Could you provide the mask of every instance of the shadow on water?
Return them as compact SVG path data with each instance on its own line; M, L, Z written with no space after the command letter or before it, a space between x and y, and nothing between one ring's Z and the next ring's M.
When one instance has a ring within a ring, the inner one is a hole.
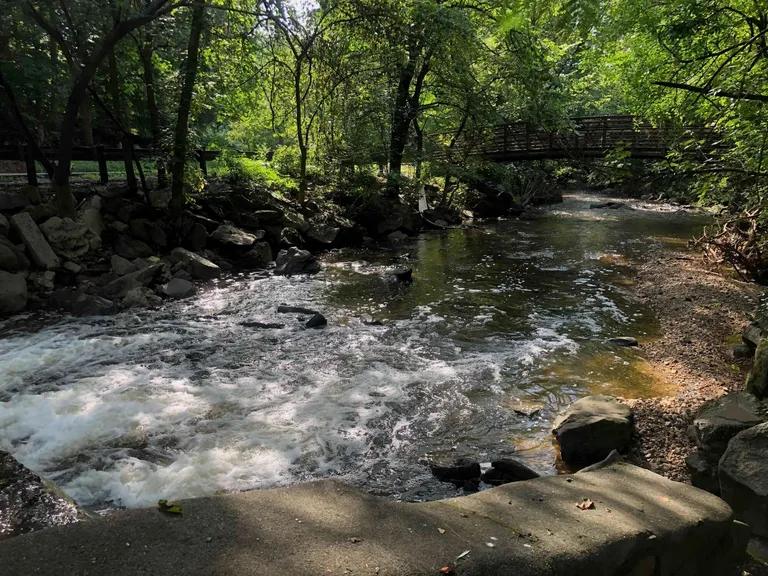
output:
M371 492L404 499L432 499L456 494L453 487L435 482L424 463L428 458L468 456L485 461L517 454L540 472L553 472L555 460L548 429L555 414L575 397L595 392L640 397L674 392L670 384L656 379L639 351L612 347L605 339L628 334L644 341L658 336L656 319L631 293L636 267L653 248L684 241L705 223L705 218L640 210L589 210L589 198L568 198L563 205L540 211L534 219L508 221L473 229L427 233L394 249L346 250L327 255L325 271L316 277L286 279L263 274L234 276L202 291L196 299L168 304L158 311L127 312L110 319L44 321L31 331L10 323L0 343L0 443L33 469L51 475L79 501L92 505L142 506L158 500L281 485L335 475ZM281 301L321 309L331 324L323 331L302 330L299 320L275 312ZM415 282L407 286L392 282L386 273L395 266L413 267ZM286 324L284 329L253 330L240 325L245 321ZM366 315L385 322L383 326L364 325Z

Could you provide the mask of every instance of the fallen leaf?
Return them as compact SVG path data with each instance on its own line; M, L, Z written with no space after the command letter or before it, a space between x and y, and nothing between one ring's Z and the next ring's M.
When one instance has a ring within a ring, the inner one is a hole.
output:
M588 510L595 509L595 505L592 501L588 499L585 499L581 502L576 504L577 508L581 509L582 510Z
M177 514L182 514L183 512L182 507L176 504L169 504L167 500L162 499L158 501L158 508L162 511L166 513Z
M468 518L469 516L469 515L465 513L461 513L460 517L461 516L463 518Z
M468 555L470 552L470 550L466 550L460 554L456 559L457 560L461 559Z
M441 568L440 573L444 575L449 575L453 573L453 571L449 566L445 566Z
M446 530L442 528L438 528L438 532L442 535L443 534L445 534Z

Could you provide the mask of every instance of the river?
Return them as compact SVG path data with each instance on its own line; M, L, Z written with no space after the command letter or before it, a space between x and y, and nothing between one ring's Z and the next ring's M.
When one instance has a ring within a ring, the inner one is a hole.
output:
M395 248L335 251L323 257L325 271L312 278L273 277L268 273L239 274L203 287L195 298L167 304L157 311L126 312L108 318L76 319L34 315L5 322L0 328L0 449L9 450L24 464L56 481L77 501L94 509L149 506L161 498L174 499L277 486L334 476L370 492L404 500L436 499L461 493L431 477L427 461L467 457L481 462L515 456L541 473L554 473L557 465L549 427L556 413L575 398L592 392L637 397L674 393L673 385L656 378L639 351L608 345L607 338L628 335L645 341L659 335L654 314L632 296L635 268L655 249L682 244L706 222L703 216L643 209L589 210L589 196L567 196L564 204L536 211L532 219L504 221L477 228L426 233ZM280 302L318 309L330 320L325 330L306 330L295 315L276 314ZM385 272L396 266L414 267L413 285L392 283ZM247 321L285 323L285 328L260 330L242 326ZM371 316L384 325L366 325L361 319Z

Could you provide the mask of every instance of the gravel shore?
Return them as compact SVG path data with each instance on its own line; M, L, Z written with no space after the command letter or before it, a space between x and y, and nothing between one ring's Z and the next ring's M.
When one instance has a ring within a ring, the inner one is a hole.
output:
M635 288L637 297L656 312L661 326L661 339L643 343L643 350L654 371L662 378L677 384L676 396L626 401L634 410L636 430L630 452L630 461L677 481L690 481L684 458L695 448L686 432L701 404L735 390L742 389L751 360L732 360L729 345L735 342L755 309L760 291L758 286L737 280L726 272L710 269L697 252L680 249L674 252L658 251L639 270Z

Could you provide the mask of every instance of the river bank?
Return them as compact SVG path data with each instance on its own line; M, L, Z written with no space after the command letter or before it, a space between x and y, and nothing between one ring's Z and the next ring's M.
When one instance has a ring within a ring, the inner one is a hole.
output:
M638 271L634 291L639 300L654 311L660 324L661 337L643 343L643 350L656 376L677 385L677 393L668 397L627 400L634 413L636 430L630 452L630 460L676 481L690 481L690 475L685 465L685 458L696 448L686 433L699 407L705 402L743 388L752 359L733 359L729 345L740 340L739 335L755 311L760 291L758 286L735 279L727 270L716 270L706 265L699 252L680 244L676 250L654 250Z

